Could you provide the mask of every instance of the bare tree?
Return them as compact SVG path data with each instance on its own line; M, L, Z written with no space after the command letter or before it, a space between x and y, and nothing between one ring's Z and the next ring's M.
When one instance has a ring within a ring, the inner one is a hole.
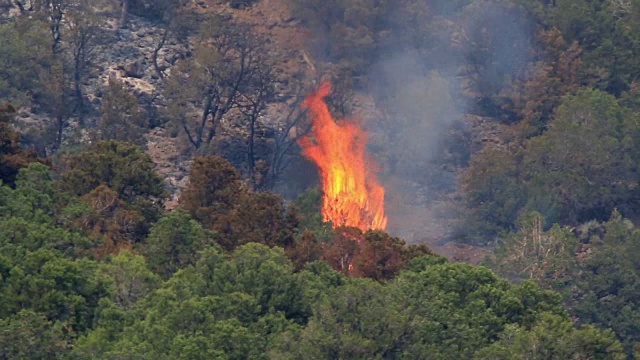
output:
M614 17L618 20L629 14L633 12L633 6L630 0L608 0L609 3L613 9L612 13L613 17Z
M119 28L124 30L127 26L127 20L130 0L120 0L120 11Z
M53 150L59 150L63 142L63 134L68 125L68 120L71 113L69 107L69 80L64 70L63 64L57 61L48 72L41 74L40 84L43 97L42 102L43 108L53 117L53 123L50 129L54 130Z
M299 138L308 134L311 129L311 123L307 120L306 113L306 109L301 106L304 99L308 93L309 89L307 85L302 79L298 80L294 76L294 80L289 89L290 100L284 105L285 109L281 113L282 115L276 118L275 132L268 172L265 180L263 186L268 189L273 188L280 179L287 168L292 158L292 153Z
M170 26L166 24L163 31L163 35L158 43L154 49L152 56L152 63L157 74L159 78L164 78L164 69L161 68L158 63L158 57L159 53L164 46L170 35Z
M247 164L249 172L249 177L253 188L256 189L257 181L255 171L256 164L255 143L257 121L266 112L268 103L273 100L275 93L275 88L276 78L273 70L274 68L272 64L266 60L264 60L251 76L252 80L243 90L240 95L238 101L238 109L242 113L248 129Z
M70 4L68 0L32 0L31 7L35 13L46 21L49 26L53 42L52 43L52 52L55 54L59 53L61 49L62 33L62 23L63 17Z
M309 75L302 72L289 76L286 87L282 91L282 95L288 99L284 104L276 104L281 108L275 111L278 115L273 120L275 124L274 133L266 177L262 185L263 188L271 189L279 182L292 160L301 155L296 145L299 139L308 135L312 128L312 124L307 115L307 109L302 105L304 100L311 92L315 90L315 86L323 80L322 71L317 73L314 66L310 63L312 72L309 80ZM337 85L326 100L330 109L335 116L343 118L352 114L352 95L350 87L334 76L331 82Z
M170 120L182 128L194 150L198 152L209 146L216 135L220 124L227 113L237 106L242 89L246 89L253 80L262 59L261 55L264 50L261 43L257 41L249 26L227 22L216 21L205 23L200 33L201 37L192 57L180 62L172 71L165 88ZM197 110L199 114L195 121L188 115L191 109Z
M68 32L66 37L71 56L73 85L75 97L77 102L75 107L82 113L84 106L81 84L86 74L86 70L94 54L93 40L98 30L97 22L97 18L91 9L91 5L85 3L82 7L68 12L66 18L66 27Z
M24 2L19 0L15 0L15 4L17 5L20 10L21 14L25 15L27 11L30 11L30 6L28 7L26 7Z
M188 47L188 35L198 28L194 27L198 24L197 14L192 11L187 10L182 7L181 3L174 0L165 0L169 2L165 6L162 28L163 32L162 36L156 45L152 54L152 63L158 77L165 78L164 68L159 65L158 61L159 53L164 47L168 40L172 38L176 39L186 47Z
M501 275L516 280L533 280L543 287L548 288L555 279L560 279L566 275L575 262L575 253L577 241L569 228L555 225L546 232L543 228L544 218L538 212L532 212L520 221L519 231L508 235L498 244L494 255L488 258L487 262Z

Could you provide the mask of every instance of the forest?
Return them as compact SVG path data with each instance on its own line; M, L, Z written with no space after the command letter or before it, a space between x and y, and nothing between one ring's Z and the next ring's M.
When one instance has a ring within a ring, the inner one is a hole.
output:
M640 359L640 240L640 87L640 0L0 0L0 359ZM323 153L320 117L325 106L338 131L352 134L364 187L377 195L375 222L366 205L354 210L366 219L355 224L327 215L327 207L341 205L349 190L330 199L331 157ZM482 254L477 260L443 252L445 244Z

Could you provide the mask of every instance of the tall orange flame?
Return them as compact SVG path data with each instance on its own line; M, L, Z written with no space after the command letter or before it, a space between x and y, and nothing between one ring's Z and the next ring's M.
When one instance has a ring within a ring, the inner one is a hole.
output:
M367 140L367 134L355 123L343 121L339 124L334 121L324 100L331 90L331 84L327 82L320 85L319 90L305 99L303 105L310 110L313 128L309 136L300 139L299 143L303 150L303 155L313 161L320 170L321 180L324 193L323 197L322 214L325 221L331 221L334 226L347 226L356 227L362 230L377 229L383 230L386 226L387 220L384 209L384 189L377 181L374 170L376 166L372 160L367 161L365 151Z

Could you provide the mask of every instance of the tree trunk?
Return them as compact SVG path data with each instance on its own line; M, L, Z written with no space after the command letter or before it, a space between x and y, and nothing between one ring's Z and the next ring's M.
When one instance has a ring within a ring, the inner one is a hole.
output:
M152 57L152 61L154 66L154 68L159 78L164 78L164 75L158 64L158 56L159 52L163 47L168 37L169 31L169 26L167 25L164 32L163 36L161 40L154 50Z
M255 157L254 150L255 128L256 118L255 116L250 119L250 129L248 145L248 163L249 175L251 184L254 191L256 187L255 174L254 175L255 168Z
M64 120L62 115L58 115L57 118L57 127L56 146L57 150L61 149L63 130L64 124Z
M82 113L84 105L83 100L83 96L81 86L81 81L82 75L81 70L80 55L76 54L74 73L74 82L75 94L78 103L77 107L80 113Z
M196 143L197 141L196 150L197 150L202 146L204 133L207 123L208 118L211 114L212 119L212 124L210 125L208 138L212 138L215 134L215 115L212 115L213 97L210 90L208 95L202 115L201 119L201 123L199 127L196 132ZM205 144L209 144L210 140Z
M21 1L17 0L15 2L15 3L19 8L22 15L26 14L26 10L23 3Z
M127 22L128 9L129 5L129 0L121 0L121 14L119 23L119 27L124 30L127 26L126 22Z
M58 9L59 12L51 16L51 20L52 22L50 26L52 36L53 40L52 47L52 52L55 56L60 51L61 35L60 26L62 19L62 12Z

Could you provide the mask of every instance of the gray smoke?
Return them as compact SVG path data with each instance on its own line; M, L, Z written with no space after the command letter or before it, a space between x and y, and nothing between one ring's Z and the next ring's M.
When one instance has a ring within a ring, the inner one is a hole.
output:
M468 160L471 136L466 115L496 101L517 76L521 76L526 65L531 59L531 39L533 35L533 25L520 7L499 0L461 1L443 0L421 5L419 9L399 10L390 14L386 22L394 27L391 31L395 36L388 47L381 49L369 73L368 92L373 95L378 113L370 145L384 167L383 177L388 196L387 208L390 216L390 230L410 241L441 238L451 230L438 224L443 220L434 218L433 201L456 188L456 170ZM414 229L406 229L412 225L405 218L416 221L415 213L425 210ZM440 210L446 218L448 210Z
M368 148L382 169L380 177L387 191L387 207L390 222L389 231L410 241L442 239L449 231L432 209L438 199L455 191L457 170L468 162L473 128L469 126L470 113L487 114L503 111L508 88L531 60L533 25L522 8L514 4L515 0L317 0L301 2L291 0L305 24L315 36L312 42L316 59L341 66L343 71L352 75L351 79L359 92L371 97L376 106L358 110L370 135ZM445 229L434 234L433 228ZM437 209L442 213L448 214L448 210Z

